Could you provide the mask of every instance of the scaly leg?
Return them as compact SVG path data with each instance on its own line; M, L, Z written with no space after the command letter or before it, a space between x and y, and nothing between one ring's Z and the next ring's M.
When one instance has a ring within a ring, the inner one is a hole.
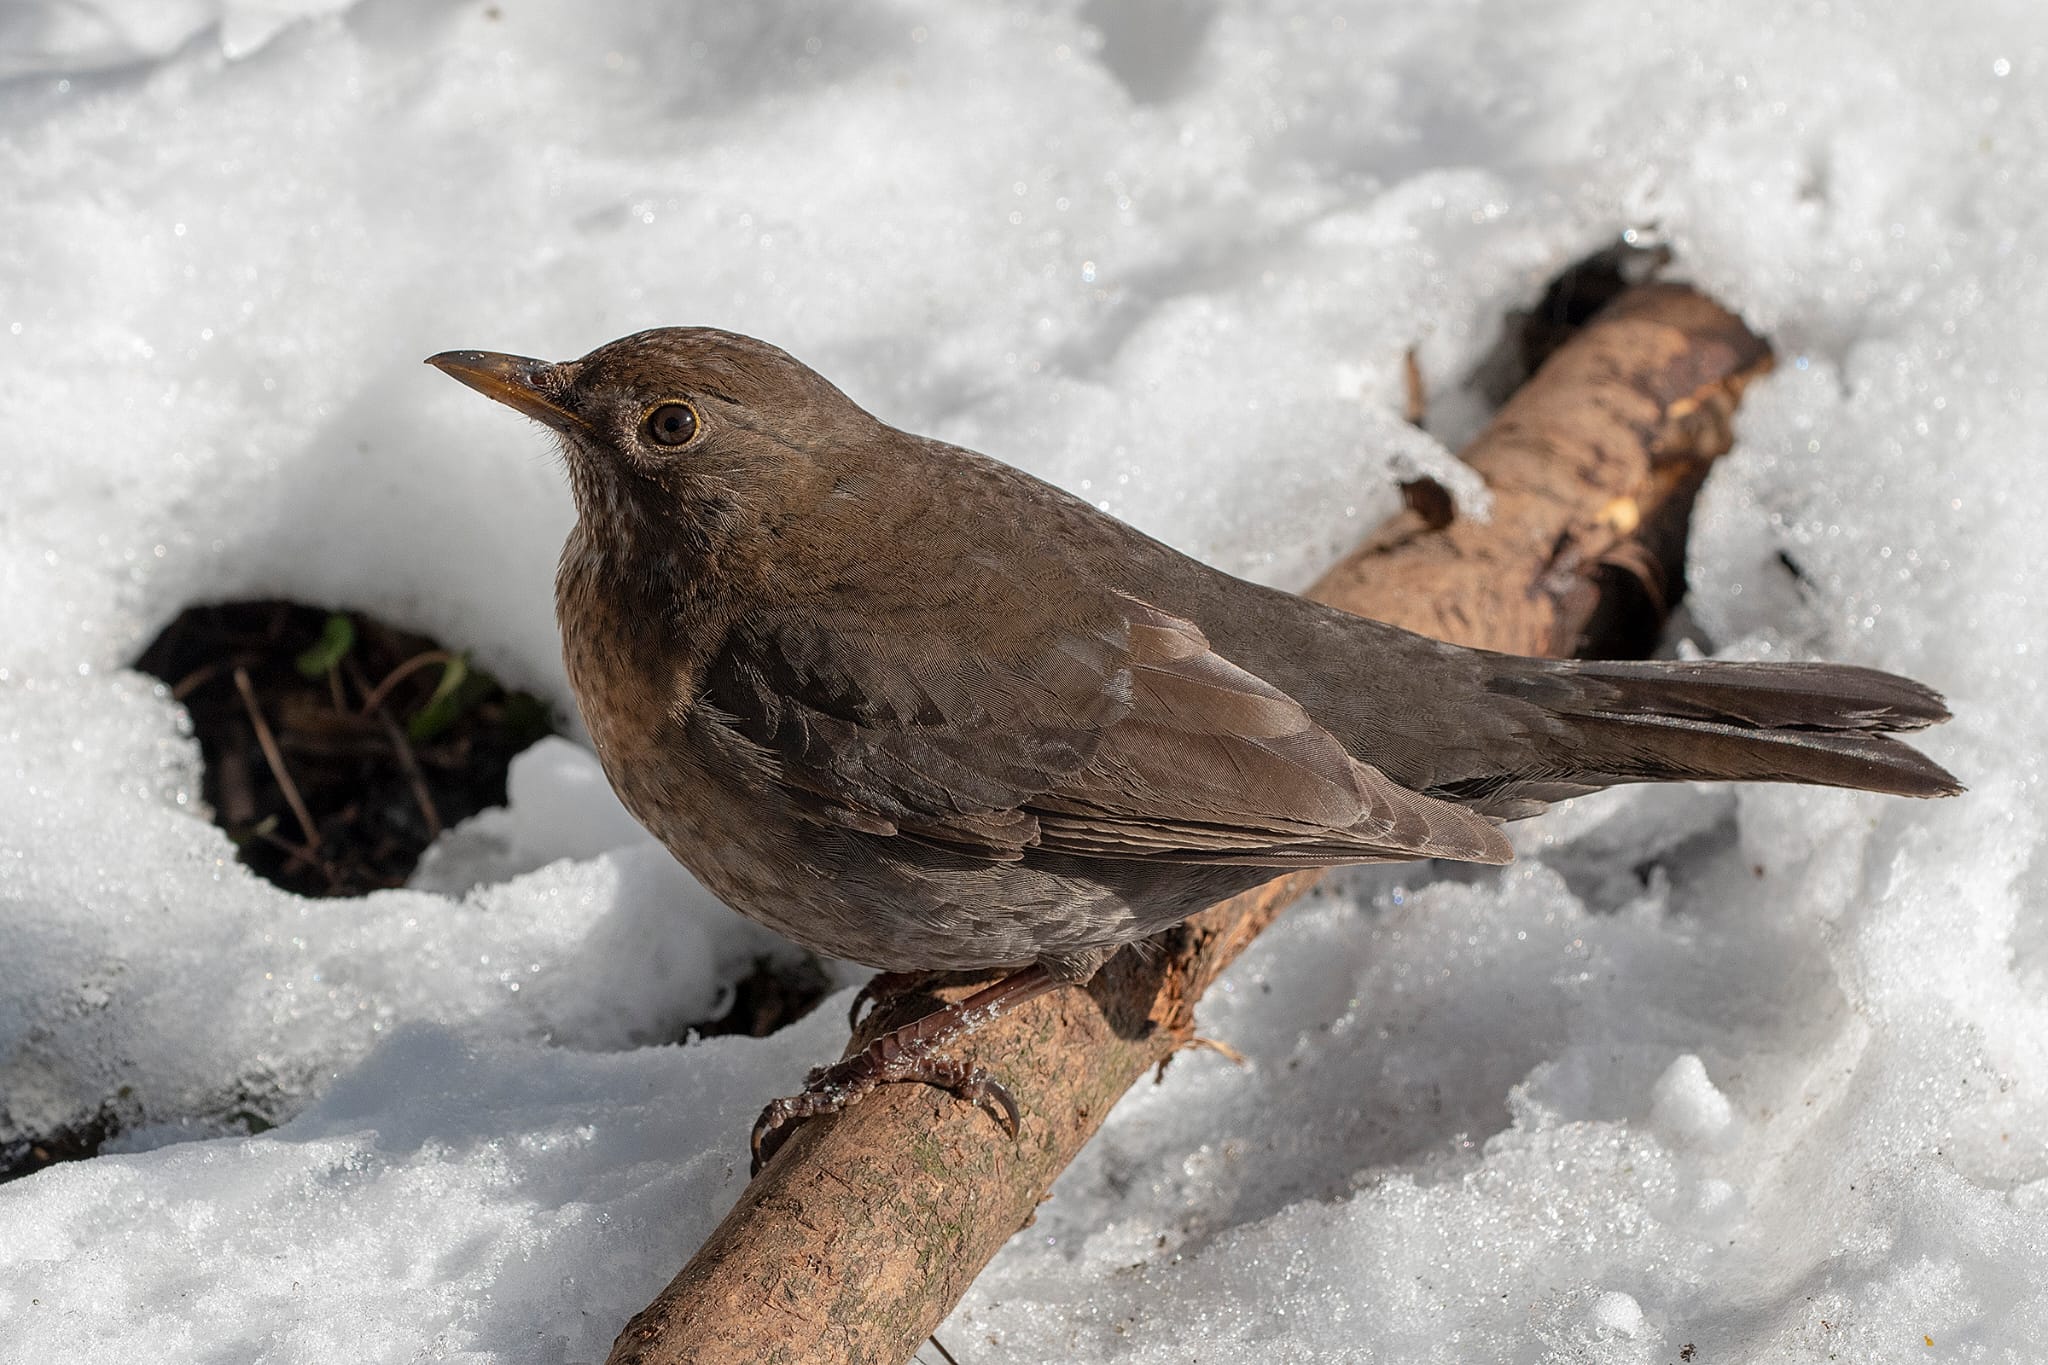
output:
M929 973L884 971L877 974L860 986L848 1010L848 1027L856 1030L860 1023L863 1006L870 1004L880 1005L883 1001L925 978Z
M752 1132L753 1174L758 1174L787 1138L786 1125L821 1114L839 1112L883 1084L919 1081L950 1091L988 1113L1012 1138L1018 1132L1019 1108L1004 1085L969 1063L935 1054L1005 1013L1062 985L1042 966L1034 965L1011 975L954 1004L940 1008L878 1038L859 1053L836 1064L811 1070L802 1094L772 1101L758 1118Z

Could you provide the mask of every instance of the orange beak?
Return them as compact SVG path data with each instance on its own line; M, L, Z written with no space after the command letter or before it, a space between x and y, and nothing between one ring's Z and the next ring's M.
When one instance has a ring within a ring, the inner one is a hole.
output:
M581 418L560 404L557 396L565 386L564 367L546 361L484 351L448 351L430 357L426 362L475 390L557 430L588 433L589 427Z

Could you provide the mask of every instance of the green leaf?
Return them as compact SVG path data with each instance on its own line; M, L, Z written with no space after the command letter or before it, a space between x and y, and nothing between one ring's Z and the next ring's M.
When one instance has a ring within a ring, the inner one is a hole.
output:
M457 655L446 663L433 695L407 722L408 737L417 743L429 740L445 731L476 698L464 685L471 677L466 655Z
M351 617L342 613L334 613L327 617L320 639L296 657L295 664L298 671L306 677L316 679L322 677L339 663L351 650L355 641L355 633Z

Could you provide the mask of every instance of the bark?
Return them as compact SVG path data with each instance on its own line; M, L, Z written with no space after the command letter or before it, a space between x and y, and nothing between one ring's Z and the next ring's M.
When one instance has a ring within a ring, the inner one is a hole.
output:
M1127 1088L1191 1036L1194 1006L1210 983L1281 910L1315 883L1316 873L1293 874L1203 912L1171 933L1159 955L1120 954L1089 987L1046 996L974 1036L976 1060L1008 1084L1024 1110L1021 1135L1012 1143L977 1109L922 1085L888 1086L844 1114L804 1125L668 1287L616 1339L613 1365L751 1362L857 1362L896 1365L911 1356L1004 1242L1032 1219L1035 1206ZM1746 383L1770 368L1769 348L1720 306L1681 286L1651 285L1625 293L1547 361L1464 454L1492 491L1488 520L1404 510L1324 576L1311 594L1346 609L1469 645L1528 654L1624 652L1653 636L1679 580L1686 515L1710 463L1730 446L1730 417ZM850 1052L965 986L894 1001L858 1030Z

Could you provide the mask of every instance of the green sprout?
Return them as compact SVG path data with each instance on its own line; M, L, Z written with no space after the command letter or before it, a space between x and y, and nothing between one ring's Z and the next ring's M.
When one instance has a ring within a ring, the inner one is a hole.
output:
M295 657L295 665L299 673L310 679L321 678L338 665L354 646L355 631L351 618L343 613L334 613L327 617L319 640Z

